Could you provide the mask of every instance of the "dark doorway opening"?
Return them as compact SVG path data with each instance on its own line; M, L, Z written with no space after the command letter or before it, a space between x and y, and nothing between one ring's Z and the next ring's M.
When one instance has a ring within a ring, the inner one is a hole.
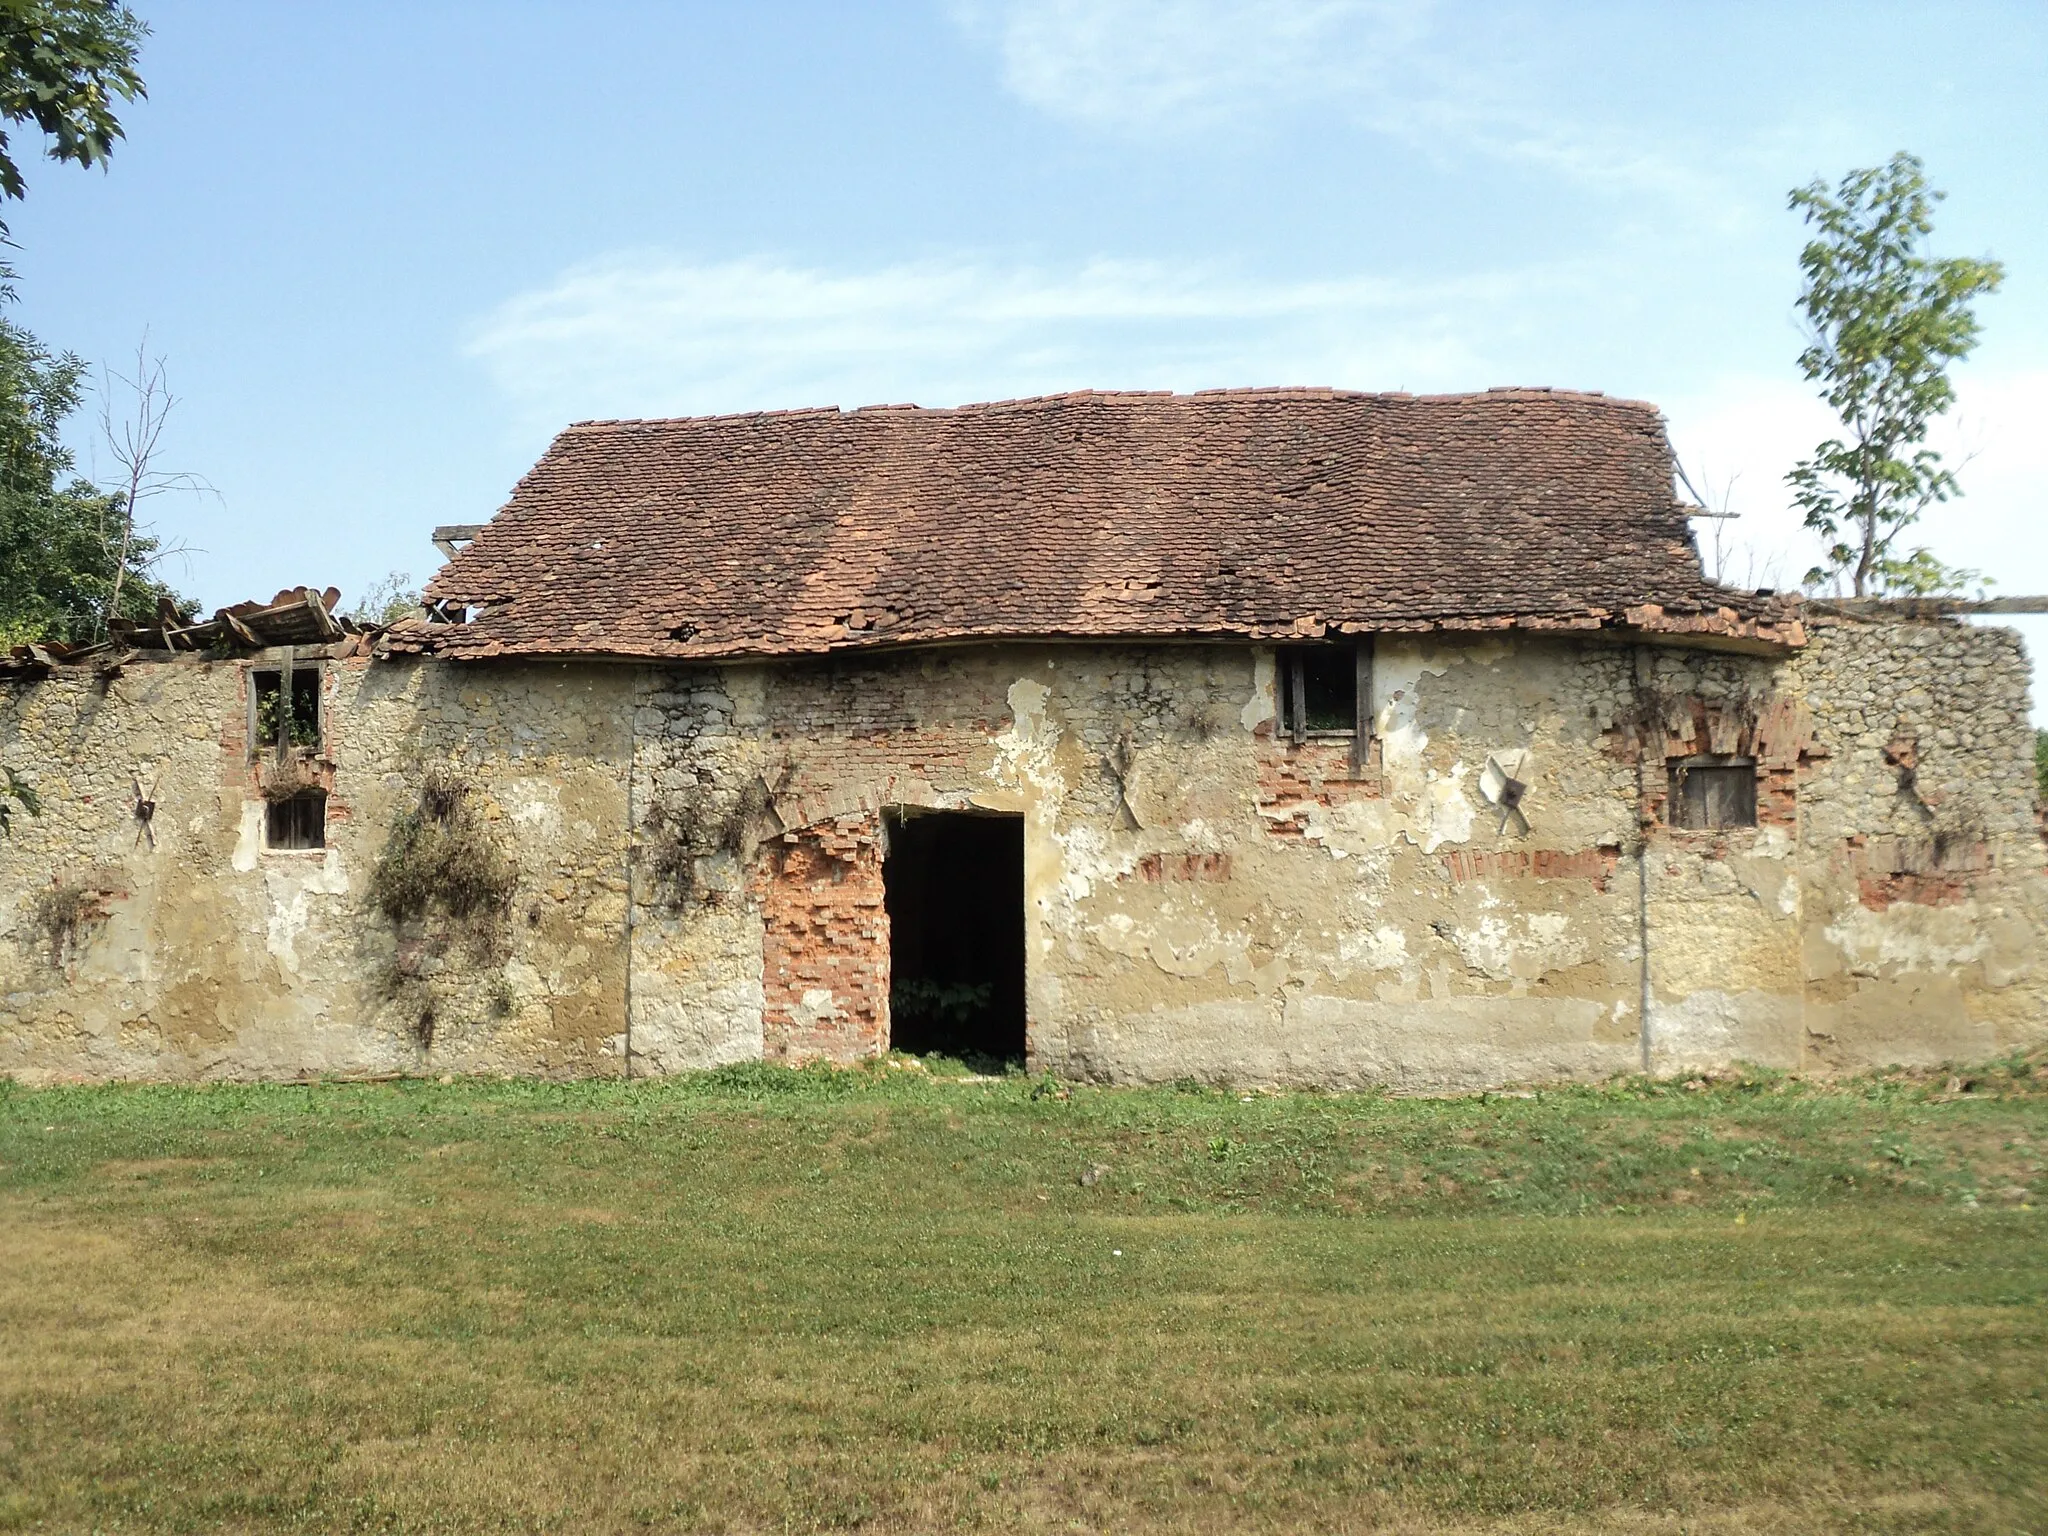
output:
M977 1070L997 1071L1025 1060L1025 944L1022 816L1010 814L911 811L891 818L884 878L891 937L890 1047L898 1051L955 1056Z

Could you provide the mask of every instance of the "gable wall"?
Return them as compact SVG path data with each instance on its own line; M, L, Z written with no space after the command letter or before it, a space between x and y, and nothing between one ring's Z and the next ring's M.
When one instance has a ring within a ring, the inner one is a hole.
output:
M1802 788L1803 952L1808 1059L1816 1068L1849 1068L1871 1062L1975 1061L2048 1036L2048 879L2043 879L2045 824L2035 797L2027 661L2016 631L1954 624L1869 624L1834 622L1820 625L1797 669L1826 753Z

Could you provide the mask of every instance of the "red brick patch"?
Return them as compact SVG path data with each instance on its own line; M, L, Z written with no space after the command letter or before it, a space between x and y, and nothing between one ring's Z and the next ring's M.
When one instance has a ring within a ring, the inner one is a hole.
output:
M1881 910L1898 903L1932 906L1956 905L1970 897L1976 876L1990 871L1995 865L1989 844L1982 841L1943 841L1932 838L1858 837L1848 838L1843 852L1857 877L1860 904L1871 910Z
M846 1062L880 1054L887 1042L888 921L885 908L879 824L874 816L851 816L792 832L767 847L760 876L763 917L764 1052L767 1058L795 1064L817 1059Z
M1140 859L1136 871L1140 879L1150 883L1181 881L1222 882L1230 879L1231 859L1227 853L1209 853L1174 855L1151 853Z
M1894 873L1882 875L1864 875L1858 882L1859 901L1866 908L1880 911L1898 903L1940 907L1961 904L1969 895L1969 881L1965 875L1957 873L1937 874Z
M1282 837L1297 837L1301 831L1298 816L1271 814L1314 805L1329 807L1383 796L1384 788L1379 767L1380 742L1371 742L1364 776L1354 776L1351 761L1352 745L1347 741L1313 740L1297 745L1288 740L1268 737L1257 744L1257 806L1265 814L1269 831Z
M1605 891L1619 861L1619 847L1607 845L1576 852L1553 850L1454 851L1438 855L1454 881L1497 878L1589 879L1598 890Z

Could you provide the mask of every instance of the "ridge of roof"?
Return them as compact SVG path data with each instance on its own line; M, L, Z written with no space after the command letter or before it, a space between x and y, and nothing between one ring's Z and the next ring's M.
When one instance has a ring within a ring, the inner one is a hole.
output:
M828 405L689 415L583 419L566 424L559 435L593 429L721 424L745 421L913 414L927 417L960 416L1087 402L1112 404L1173 401L1204 403L1288 399L1409 403L1423 405L1483 404L1533 400L1591 403L1629 411L1662 414L1654 403L1597 391L1530 385L1492 386L1477 390L1417 394L1406 391L1372 391L1310 385L1212 387L1190 391L1086 388L1054 393L943 406L924 406L912 402L872 403L849 407Z

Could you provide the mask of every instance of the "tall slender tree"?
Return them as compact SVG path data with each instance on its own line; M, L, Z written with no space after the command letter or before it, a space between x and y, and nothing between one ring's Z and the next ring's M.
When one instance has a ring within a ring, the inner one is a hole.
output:
M75 354L53 354L26 330L0 318L0 646L47 638L76 641L100 637L109 617L149 618L170 591L151 574L157 562L158 541L132 525L129 484L108 493L73 473L73 456L60 437L62 425L82 403L86 365ZM156 482L144 475L144 491Z
M1902 151L1883 166L1850 172L1834 189L1818 181L1790 193L1790 204L1815 231L1800 255L1805 282L1799 302L1810 332L1799 365L1843 423L1844 435L1824 441L1787 476L1808 527L1827 541L1825 560L1806 575L1809 585L1847 584L1854 596L1953 590L1976 574L1945 566L1924 547L1896 554L1895 541L1931 507L1960 493L1955 474L1925 442L1929 425L1955 402L1947 368L1973 351L1980 333L1972 302L1999 287L2004 271L1995 260L1927 255L1935 205L1946 195L1928 186L1921 160Z

